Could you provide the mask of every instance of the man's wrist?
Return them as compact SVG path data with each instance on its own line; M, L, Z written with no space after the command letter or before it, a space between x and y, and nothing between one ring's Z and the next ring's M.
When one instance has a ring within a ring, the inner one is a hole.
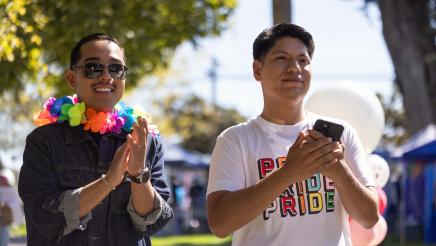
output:
M330 177L328 174L326 176L334 182L336 187L348 186L352 183L356 181L356 179L353 173L352 172L345 163L343 163L340 161L339 161L333 165L341 165L341 167L335 167L343 170L338 170L333 174L335 175Z
M113 190L115 190L116 187L110 183L106 175L107 174L102 174L101 178L106 185Z
M143 184L149 181L151 177L150 169L146 166L140 170L136 176L132 175L131 174L127 172L126 178L131 182L138 184Z
M141 174L142 171L143 173L143 169L146 167L142 167L142 168L135 169L135 171L127 171L126 175L129 176L131 176L135 177Z

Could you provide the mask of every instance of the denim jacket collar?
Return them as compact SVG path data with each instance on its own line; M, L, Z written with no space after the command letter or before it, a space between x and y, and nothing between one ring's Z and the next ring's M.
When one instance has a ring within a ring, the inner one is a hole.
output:
M91 136L86 132L88 131L83 130L83 125L75 126L71 126L66 122L65 122L61 124L63 124L65 135L65 144L77 144L90 140L92 140ZM126 139L129 132L122 130L123 131L119 134L115 133L110 133L104 135L107 137L115 137L121 139Z

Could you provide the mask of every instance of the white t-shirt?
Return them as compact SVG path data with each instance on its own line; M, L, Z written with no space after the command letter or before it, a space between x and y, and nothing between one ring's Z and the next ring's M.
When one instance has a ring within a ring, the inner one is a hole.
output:
M255 185L263 177L267 176L282 166L286 158L288 149L295 141L300 131L311 129L318 118L342 124L345 128L341 138L345 146L345 161L359 181L366 186L374 186L374 178L367 165L365 153L354 129L347 123L339 120L313 114L308 112L304 120L294 125L278 125L265 120L259 116L244 123L228 128L217 139L216 145L212 155L207 194L220 190L235 191ZM261 214L249 223L233 233L233 245L249 246L257 246L274 245L278 246L293 245L351 245L348 218L340 200L339 195L335 190L334 183L321 174L317 173L305 181L292 185L285 191Z

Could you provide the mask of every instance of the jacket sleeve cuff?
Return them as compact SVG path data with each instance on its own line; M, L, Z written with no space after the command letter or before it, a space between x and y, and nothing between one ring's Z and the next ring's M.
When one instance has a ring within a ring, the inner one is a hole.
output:
M77 229L80 230L85 230L87 227L87 223L91 220L92 216L91 212L87 213L81 220L79 214L80 201L79 199L82 188L79 188L74 190L68 190L64 192L64 196L61 202L60 207L61 213L63 211L66 222L64 229L63 235L66 235Z
M147 226L155 223L161 215L164 201L162 197L155 191L154 190L155 195L154 204L154 210L152 211L148 214L142 217L143 216L138 215L134 209L131 196L128 204L127 209L133 222L133 223L137 229L144 232L147 230Z

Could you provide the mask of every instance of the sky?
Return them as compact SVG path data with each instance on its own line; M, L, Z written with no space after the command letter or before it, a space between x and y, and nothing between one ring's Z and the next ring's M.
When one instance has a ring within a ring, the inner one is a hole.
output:
M145 78L141 85L127 95L124 99L128 104L140 105L153 115L153 109L152 100L175 92L182 94L196 93L209 101L211 100L211 80L207 75L212 63L212 58L216 59L219 64L216 68L217 76L217 101L218 105L229 108L235 108L246 117L253 118L262 112L263 103L260 85L252 76L252 44L256 36L264 29L272 24L272 11L271 0L238 0L238 6L228 23L228 28L218 37L212 37L201 39L196 50L189 42L182 45L176 50L168 75L165 79L167 86L155 91L150 89L150 85L157 79L152 77ZM293 0L293 22L304 27L313 35L316 45L314 56L312 62L312 86L308 96L322 86L345 81L354 81L373 91L389 96L393 87L394 70L382 36L380 19L377 7L373 5L369 9L369 19L361 10L364 0ZM21 150L13 152L22 154ZM12 163L21 163L14 160Z
M147 86L140 86L126 99L129 103L140 104L146 107L151 98L171 92L186 93L195 93L210 101L212 97L211 81L207 74L212 64L212 59L216 59L219 64L216 68L217 78L217 92L216 96L218 105L230 108L235 108L245 116L251 118L255 117L261 112L263 103L260 84L254 80L251 69L252 59L252 42L260 32L272 24L272 8L271 0L239 0L237 8L228 23L228 28L219 37L207 38L200 40L200 46L195 49L189 42L180 46L175 53L171 68L171 73L165 80L184 82L180 84L174 83L160 94L147 92ZM312 64L313 75L312 80L312 87L309 95L321 86L341 81L353 81L362 85L373 91L389 96L393 87L394 70L386 47L383 38L380 18L377 6L371 4L366 15L362 10L364 0L293 0L293 23L303 26L313 35L316 46Z

